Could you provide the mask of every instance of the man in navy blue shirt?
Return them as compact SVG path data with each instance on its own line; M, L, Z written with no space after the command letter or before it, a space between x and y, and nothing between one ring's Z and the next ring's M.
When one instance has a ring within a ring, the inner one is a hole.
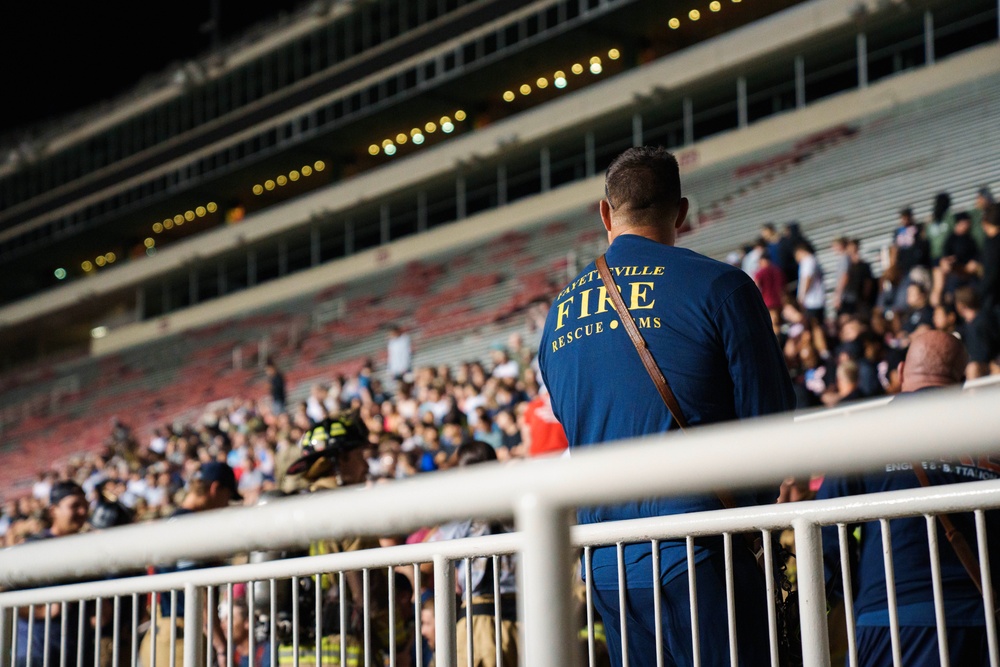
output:
M939 654L926 524L923 516L890 520L890 525L902 658L904 665L939 665ZM853 543L854 526L850 526L853 581L859 665L887 665L893 663L881 532L877 522L861 524L859 542ZM938 531L948 648L952 665L990 665L981 595L939 526ZM841 478L826 478L817 493L819 499L921 487L914 465L922 467L931 486L1000 478L1000 460L988 457L887 464L884 472ZM960 340L942 331L929 331L915 336L900 367L902 391L890 405L941 387L957 387L963 380L968 356ZM822 528L827 578L832 597L843 595L837 525ZM987 531L993 582L1000 581L997 554L1000 547L1000 523L996 512L987 512ZM962 533L974 553L978 553L973 515L968 513L948 515L956 528Z
M792 385L765 306L753 280L739 269L673 245L688 210L687 198L682 198L677 160L663 148L631 148L614 160L606 173L606 198L600 201L600 214L611 244L605 256L624 301L674 393L690 427L790 410L795 406ZM565 429L571 449L669 431L675 424L614 309L593 262L554 299L543 331L538 360L544 381L550 390L553 412ZM668 664L693 664L685 541L661 541L661 569L654 583L650 543L629 545L625 549L630 665L656 665L653 585L662 587L664 635ZM702 665L729 664L724 560L721 539L698 539L696 553ZM735 560L737 592L737 633L741 665L768 664L764 581L747 549L738 549ZM722 504L715 495L646 499L622 505L580 509L577 520L587 523L720 509ZM621 660L616 548L607 546L592 553L596 605L603 618L613 660Z

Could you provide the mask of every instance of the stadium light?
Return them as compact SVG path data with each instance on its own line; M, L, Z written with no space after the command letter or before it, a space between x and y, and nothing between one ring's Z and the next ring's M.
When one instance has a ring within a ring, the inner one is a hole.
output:
M579 63L574 63L571 68L572 73L577 75L582 74L584 70L583 66Z
M503 97L504 101L508 102L512 102L515 98L516 97L513 91L508 90L504 92Z
M102 338L106 336L108 332L107 326L100 326L94 327L91 331L91 337L97 339Z
M316 172L322 172L326 167L325 163L321 160L317 160L314 164L313 167Z
M297 182L300 178L300 173L296 170L292 170L289 174L288 176L289 180L293 182Z
M713 0L710 4L709 8L713 12L719 12L721 9L721 3L717 0Z
M287 185L288 181L287 177L284 174L277 176L276 181L277 185L281 187Z
M669 27L676 30L680 27L680 21L676 18L671 18L668 23Z
M695 9L693 9L688 14L689 18L693 21L695 21L699 20L701 15L700 14L699 10Z
M61 267L55 270L54 273L55 276L58 280L62 280L66 278L67 274L66 270Z
M620 52L617 48L613 48L609 50L608 55L609 59L616 60L620 58Z

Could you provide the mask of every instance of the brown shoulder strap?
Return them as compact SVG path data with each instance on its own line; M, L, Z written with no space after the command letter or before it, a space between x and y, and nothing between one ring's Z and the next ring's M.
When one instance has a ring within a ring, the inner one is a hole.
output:
M609 269L604 254L596 260L596 265L607 292L618 314L620 319L637 351L643 364L675 422L682 430L686 429L688 424L678 403L661 370L655 361L630 312L626 307Z
M972 580L979 593L983 593L979 561L962 533L956 528L947 514L938 514L937 517L945 531L945 534L955 553ZM911 465L915 474L922 486L927 487L932 486L921 462L916 462Z

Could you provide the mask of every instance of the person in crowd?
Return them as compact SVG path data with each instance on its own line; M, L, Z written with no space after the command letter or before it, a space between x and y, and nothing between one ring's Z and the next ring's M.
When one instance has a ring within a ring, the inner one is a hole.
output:
M956 214L953 219L953 229L946 239L943 249L943 255L934 270L931 300L932 305L951 302L954 291L957 287L968 284L978 284L978 277L981 271L979 246L971 234L971 219L968 213L963 211Z
M944 244L953 229L954 221L951 209L951 198L949 192L941 192L936 194L932 205L932 213L925 226L925 230L928 241L930 254L930 263L932 267L937 266L940 260L944 255Z
M677 159L661 147L630 148L613 160L606 173L606 197L599 202L600 215L610 243L605 259L628 310L619 317L606 296L617 288L605 284L595 263L590 263L554 300L541 339L538 359L543 381L550 391L554 414L565 429L570 449L672 430L679 418L693 426L784 411L793 408L792 385L759 290L743 271L675 246L677 230L686 218L688 202L682 197ZM660 543L660 572L653 578L650 543L625 546L627 610L619 609L619 579L616 547L598 548L593 551L593 580L596 605L606 629L610 654L620 661L623 628L619 616L626 614L630 654L653 665L656 648L653 615L654 586L662 589L664 653L683 665L692 659L685 541L665 540ZM701 659L710 665L728 660L725 571L721 541L709 540L696 546ZM736 619L741 663L765 662L769 653L765 620L763 579L747 549L736 554ZM580 523L661 515L723 507L720 498L709 495L655 500L579 510ZM633 317L654 359L677 399L677 418L665 404L621 323L624 317Z
M989 185L982 185L976 191L974 206L969 212L971 220L972 235L980 249L982 249L986 237L986 233L982 226L983 221L986 211L996 203Z
M969 356L969 364L966 370L966 378L975 379L990 374L1000 352L1000 320L996 307L984 308L976 291L968 285L955 290L955 310L961 321L957 328L958 335L964 343Z
M867 314L874 304L876 287L870 264L862 258L860 251L860 239L850 239L845 241L845 257L847 262L837 307L837 315L860 313Z
M796 296L799 304L810 316L821 322L825 321L825 312L826 294L824 285L822 268L816 258L812 246L808 241L802 240L795 247L795 259L798 266Z
M265 373L268 379L272 408L275 413L284 412L286 400L286 385L284 375L277 367L275 363L272 359L268 359L265 365Z
M387 347L387 365L386 370L390 378L397 384L403 380L405 376L412 371L412 344L410 335L404 331L400 324L392 324L389 328Z
M231 502L242 500L237 488L236 477L231 467L226 462L210 461L201 465L188 482L186 493L180 505L173 513L170 520L183 521L185 516L200 512L226 508ZM151 623L156 625L155 641L152 632L147 631L140 644L139 653L144 665L155 667L170 667L172 596L160 594L151 612ZM184 605L183 592L178 592L176 596L177 611L175 615L177 626L174 645L175 655L183 655L183 609ZM180 561L171 565L155 567L157 573L185 571L222 564L217 562ZM225 639L218 618L213 613L214 623L207 631L217 655L224 655Z
M1000 304L1000 206L991 203L982 212L980 223L984 236L982 243L981 258L982 272L978 287L980 300L988 310Z
M938 664L939 653L926 524L923 516L890 520L902 665ZM881 530L877 521L860 525L860 539L847 550L852 556L855 623L857 631L858 665L867 666L893 663ZM950 541L940 540L939 553L950 663L957 665L990 665L982 597ZM1000 470L989 457L963 459L887 463L883 472L845 477L826 476L815 497L820 499L1000 478ZM968 356L960 340L940 331L928 331L914 338L899 369L903 391L884 410L891 412L897 402L962 384ZM823 527L823 542L828 586L831 596L842 595L839 539L837 525ZM949 514L949 518L975 551L976 529L970 514ZM989 551L995 553L1000 546L1000 526L996 512L987 512ZM996 558L990 561L994 582L999 574ZM849 540L855 542L855 526L848 526Z
M14 656L14 667L41 667L52 664L59 664L63 641L73 659L78 657L77 648L84 660L93 660L94 648L93 635L85 632L82 638L78 634L80 614L79 605L73 604L66 606L66 619L62 618L62 604L35 605L32 610L25 608L19 609L16 621L17 650ZM26 541L31 542L74 535L86 530L89 513L89 506L84 489L74 481L62 480L52 484L48 493L46 514L48 526L40 531L27 537ZM47 637L42 631L47 607L50 618L50 629ZM89 617L93 609L88 608L84 613ZM62 634L65 620L66 636ZM66 581L57 583L74 583Z
M839 312L842 297L847 280L847 273L850 263L850 259L847 253L847 247L848 239L842 236L834 238L831 244L830 249L835 258L834 273L833 277L834 291L832 299L834 309Z
M467 630L466 607L471 599L473 646L472 664L476 667L518 667L519 634L516 613L516 557L506 555L499 558L500 605L501 625L500 633L502 662L498 665L496 660L495 607L493 560L489 558L471 560L471 565L462 559L456 566L456 581L461 602L457 614L457 637L465 637ZM438 527L431 541L449 540L510 532L513 528L498 522L469 519L444 524ZM498 461L493 445L473 439L459 447L456 454L458 468ZM468 650L465 642L458 641L458 665L469 664ZM471 592L465 590L466 580L466 567L471 567Z
M899 274L903 276L907 275L912 268L916 266L930 267L930 247L925 235L922 225L917 222L912 208L907 207L899 210L899 226L895 229L890 250L890 266L897 267Z
M796 253L797 247L802 243L808 244L811 250L812 246L802 233L798 222L790 222L785 224L777 243L778 264L785 274L786 284L795 285L800 275L798 259Z
M759 268L753 276L754 281L760 290L763 301L771 316L772 322L776 329L780 325L780 311L784 303L785 291L785 277L783 272L773 263L769 254L764 251L764 247L761 242L757 247L761 252L758 264Z
M900 316L902 331L911 337L919 328L933 328L933 308L931 307L927 288L924 283L915 281L910 283L907 289L907 309Z

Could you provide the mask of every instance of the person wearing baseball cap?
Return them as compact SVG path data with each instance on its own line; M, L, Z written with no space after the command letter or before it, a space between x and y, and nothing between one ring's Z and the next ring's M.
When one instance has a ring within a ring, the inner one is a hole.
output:
M14 664L28 667L42 667L46 664L53 664L61 658L59 654L62 642L67 646L75 646L81 643L78 639L79 605L71 604L64 608L58 604L52 604L48 610L52 627L48 633L38 631L45 619L46 604L33 606L34 618L34 632L29 632L29 609L23 607L18 611L17 624L17 648ZM88 523L89 505L85 492L80 485L72 481L65 480L54 483L50 491L46 515L49 527L27 538L28 542L68 536L82 532ZM93 646L92 635L84 636L83 645L84 662L93 659ZM69 584L77 581L61 581L52 583ZM67 615L64 623L61 615L64 611ZM92 615L88 607L87 616ZM66 636L61 635L64 627Z
M224 462L210 461L203 464L191 477L187 485L187 491L179 507L169 519L173 520L197 512L226 508L232 501L241 501L242 497L238 492L236 479L232 468ZM155 661L151 660L153 653L153 632L147 632L140 645L139 654L145 666L152 667L169 667L171 619L171 596L161 595L153 613L152 622L156 624L156 642ZM218 562L181 561L173 565L155 568L157 573L176 572L223 565ZM183 592L176 595L178 609L174 651L175 655L183 655L183 617L181 612L184 606ZM218 617L214 617L210 634L217 655L225 655L225 638Z

